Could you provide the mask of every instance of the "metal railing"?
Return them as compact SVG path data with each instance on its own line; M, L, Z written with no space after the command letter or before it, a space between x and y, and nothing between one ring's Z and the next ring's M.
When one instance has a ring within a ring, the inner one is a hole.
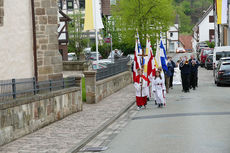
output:
M0 103L1 103L12 100L18 98L23 97L30 96L47 92L59 90L65 88L76 86L76 78L72 77L68 77L70 78L65 78L57 80L50 80L37 82L35 78L20 79L4 80L0 81Z
M97 70L96 79L97 81L102 80L109 77L116 75L123 72L128 71L128 65L127 65L130 60L130 58L122 58L114 61L116 62L114 63L108 64L106 68L99 69Z

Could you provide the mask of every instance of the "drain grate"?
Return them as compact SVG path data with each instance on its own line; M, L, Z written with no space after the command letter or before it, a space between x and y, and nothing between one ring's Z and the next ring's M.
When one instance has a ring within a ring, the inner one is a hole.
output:
M104 151L108 149L108 147L91 147L87 148L80 152L99 152Z

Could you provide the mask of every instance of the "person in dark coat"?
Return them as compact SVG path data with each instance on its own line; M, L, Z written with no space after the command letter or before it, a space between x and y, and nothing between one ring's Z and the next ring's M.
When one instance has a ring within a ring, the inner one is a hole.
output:
M198 79L198 72L199 62L195 59L193 55L191 55L191 57L189 61L191 64L191 68L190 83L190 88L194 88L192 89L195 90L197 85Z
M191 67L191 63L189 61L187 57L185 57L182 61L179 66L180 66L181 74L182 82L183 92L189 92L190 82Z
M176 66L175 62L172 60L172 57L168 57L168 65L167 63L168 69L171 73L169 84L169 88L171 88L172 90L173 86L173 83L174 69Z

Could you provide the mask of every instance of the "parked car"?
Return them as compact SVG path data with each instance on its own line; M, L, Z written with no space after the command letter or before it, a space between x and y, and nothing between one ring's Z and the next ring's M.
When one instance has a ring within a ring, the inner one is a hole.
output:
M197 59L200 60L200 54L202 49L209 48L206 42L201 42L197 44L197 48L196 51L197 55Z
M103 66L107 67L107 65L113 63L111 59L101 59L103 60L98 60L98 63ZM97 64L97 61L93 61L93 64Z
M224 57L222 58L218 61L217 66L223 62L230 62L230 57Z
M209 69L213 69L213 54L209 54L206 59L205 62L205 68L209 70Z
M128 54L127 58L128 57L129 57L132 63L134 60L134 54Z
M77 53L68 53L68 61L72 61L77 59L76 54Z
M216 73L215 73L217 66L218 63L220 59L226 57L230 57L230 46L225 46L221 47L216 47L214 48L213 59L213 75L214 77Z
M97 64L93 64L92 67L93 70L102 69L102 68L106 68L106 67L100 64L99 63L97 67Z
M223 84L230 84L230 62L221 62L223 63L219 64L216 70L215 79L215 85L216 83L218 87L219 86Z
M108 59L114 59L115 50L111 51L108 57ZM121 57L123 54L121 50L118 50L118 53Z
M97 61L93 61L92 63L93 67L94 70L108 67L108 65L114 63L110 60L112 59L101 59L103 60L98 60L98 63L99 67L98 68L96 67L97 63Z
M82 51L86 54L90 54L91 52L91 48L86 48Z
M97 60L96 57L96 52L91 52L88 58L90 60ZM103 58L102 57L100 53L98 53L98 58L99 60Z
M176 49L176 53L185 53L186 52L184 48L182 47L180 47Z
M200 65L202 68L205 64L205 61L208 55L209 54L213 54L213 49L209 48L204 48L206 49L202 49L200 55Z

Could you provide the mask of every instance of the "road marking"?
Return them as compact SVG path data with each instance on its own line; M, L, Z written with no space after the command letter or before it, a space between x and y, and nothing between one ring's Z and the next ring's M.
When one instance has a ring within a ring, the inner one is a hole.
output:
M145 116L135 117L131 119L133 120L138 120L147 119L162 118L178 117L194 116L215 116L226 115L230 115L230 112L200 112L196 113L186 113L170 114L163 114L157 115Z

